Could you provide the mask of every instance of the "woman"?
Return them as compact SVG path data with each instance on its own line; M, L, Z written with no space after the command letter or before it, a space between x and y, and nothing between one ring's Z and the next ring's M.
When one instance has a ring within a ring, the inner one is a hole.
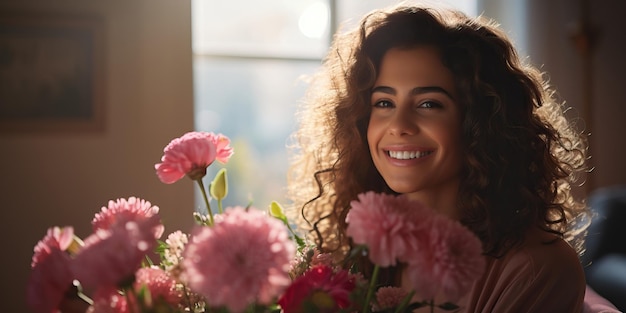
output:
M291 168L290 185L291 196L304 221L312 229L317 245L341 259L351 247L345 231L350 202L366 191L403 194L461 222L481 239L487 261L486 273L474 284L471 292L459 303L465 312L581 312L586 284L579 259L584 233L587 208L572 195L571 187L585 170L585 141L563 116L563 108L537 69L520 61L511 43L493 22L480 18L472 19L459 12L429 8L400 6L367 14L357 30L337 35L321 70L313 79L300 116L300 128L296 134L298 153ZM388 281L403 286L403 273L401 267L388 269Z

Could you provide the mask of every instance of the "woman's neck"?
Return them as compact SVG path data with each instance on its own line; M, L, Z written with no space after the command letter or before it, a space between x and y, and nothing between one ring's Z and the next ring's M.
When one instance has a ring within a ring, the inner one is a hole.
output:
M460 220L460 211L458 205L458 184L454 184L442 189L433 190L435 189L422 190L406 194L409 199L419 202L437 212L456 220Z

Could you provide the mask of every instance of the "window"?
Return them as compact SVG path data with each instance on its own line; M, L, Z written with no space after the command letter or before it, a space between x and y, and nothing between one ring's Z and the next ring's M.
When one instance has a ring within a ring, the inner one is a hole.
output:
M229 184L229 193L224 205L245 205L252 201L253 206L264 209L273 199L285 204L286 178L288 159L286 148L289 136L296 128L295 114L299 100L307 87L300 78L313 73L318 67L330 43L332 25L355 22L365 13L375 8L390 5L396 1L328 0L266 0L262 1L250 0L230 1L208 0L192 0L192 25L194 62L195 130L222 133L229 137L236 152L227 165ZM446 1L472 15L476 15L475 0ZM209 167L206 184L208 184L219 167ZM198 192L198 203L202 203Z

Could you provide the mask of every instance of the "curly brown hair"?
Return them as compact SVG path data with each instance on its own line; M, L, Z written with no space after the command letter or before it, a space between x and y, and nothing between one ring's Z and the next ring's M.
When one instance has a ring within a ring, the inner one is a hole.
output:
M563 104L557 101L547 81L537 68L521 62L511 42L493 21L481 17L471 18L458 11L404 6L375 11L366 16L356 30L337 34L319 72L314 75L298 116L300 127L295 136L295 152L289 176L289 194L294 206L292 212L300 213L301 226L309 228L317 244L327 251L347 252L350 244L345 234L345 218L352 202L359 193L370 191L393 193L375 168L369 152L366 135L370 112L370 94L383 55L391 48L406 48L422 45L434 46L440 51L444 65L452 71L461 100L464 159L458 203L462 216L460 221L482 240L485 254L498 256L521 242L527 229L537 227L562 236L581 254L586 224L573 223L588 210L583 201L574 198L571 187L579 181L586 168L586 140L565 117Z

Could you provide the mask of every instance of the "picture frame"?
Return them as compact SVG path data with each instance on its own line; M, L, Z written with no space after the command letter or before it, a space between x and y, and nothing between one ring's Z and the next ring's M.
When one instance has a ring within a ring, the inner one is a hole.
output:
M101 18L93 16L65 16L49 14L20 13L0 14L0 132L94 132L102 131L104 127L104 100L103 27Z

